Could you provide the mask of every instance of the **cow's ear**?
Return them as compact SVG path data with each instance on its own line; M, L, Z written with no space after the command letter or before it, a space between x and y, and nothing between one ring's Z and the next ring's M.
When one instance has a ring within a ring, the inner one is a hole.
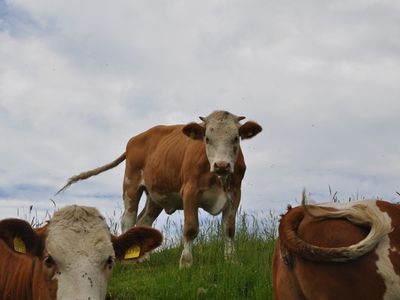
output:
M191 138L196 140L203 139L203 138L205 134L205 128L199 124L194 122L188 124L183 127L182 132L187 136Z
M262 131L262 127L258 124L257 123L252 121L249 121L240 126L239 130L239 134L242 139L248 139L253 137Z
M150 227L139 226L137 227L133 227L123 234L117 237L115 236L112 237L112 241L116 257L119 260L130 260L139 258L148 252L156 248L161 245L163 239L162 235L159 231L155 229Z
M10 248L16 252L26 254L37 256L41 256L43 249L44 244L40 235L35 232L32 228L28 222L18 219L7 219L0 221L0 239L4 241Z

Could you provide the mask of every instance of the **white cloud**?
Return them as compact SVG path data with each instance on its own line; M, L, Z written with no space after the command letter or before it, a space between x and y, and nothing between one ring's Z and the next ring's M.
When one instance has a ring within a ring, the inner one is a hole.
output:
M307 187L317 201L329 198L329 185L344 198L357 194L368 197L382 196L390 200L397 199L400 145L397 140L399 124L400 30L398 16L400 8L396 1L305 1L301 3L286 1L205 1L201 2L175 1L120 1L111 3L104 1L39 1L15 0L4 3L0 15L0 125L0 134L3 140L0 147L0 201L4 218L25 200L28 208L31 202L42 209L70 175L110 162L122 153L130 137L156 124L184 123L198 120L198 115L206 115L215 109L222 108L258 121L265 130L252 140L242 142L248 166L243 188L243 205L244 209L283 210L288 202L295 203L303 187ZM123 165L113 170L73 186L69 191L55 200L60 203L85 202L98 206L105 211L123 207L120 199ZM97 200L102 195L110 196L110 201ZM21 189L21 184L35 190Z

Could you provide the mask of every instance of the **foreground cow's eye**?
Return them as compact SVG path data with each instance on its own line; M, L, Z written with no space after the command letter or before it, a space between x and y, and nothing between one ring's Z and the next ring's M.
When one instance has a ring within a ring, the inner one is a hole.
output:
M233 144L235 144L239 142L239 138L237 135L233 140Z
M114 264L114 260L116 260L111 256L109 256L106 262L106 264L107 268L112 269Z
M54 267L55 266L55 262L53 258L49 255L48 256L44 258L44 264L48 269L49 267L49 269Z
M210 139L207 137L206 136L205 141L208 145L210 143Z

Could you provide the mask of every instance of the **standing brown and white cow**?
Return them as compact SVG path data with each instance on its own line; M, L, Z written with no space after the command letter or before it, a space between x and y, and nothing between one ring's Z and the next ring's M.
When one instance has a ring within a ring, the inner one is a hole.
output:
M132 259L139 258L162 243L162 235L157 230L147 227L136 227L129 230L119 237L112 236L104 219L95 208L74 205L66 207L56 212L46 226L35 230L25 221L18 219L7 219L0 221L0 300L63 300L80 299L103 300L106 296L107 284L111 276L115 260Z
M93 170L85 172L71 178L63 189L75 182L98 174L116 166L126 159L126 166L123 184L123 197L125 209L123 214L121 223L123 232L136 224L151 225L163 209L169 214L182 209L184 213L184 247L180 260L180 268L192 266L192 244L198 233L198 209L202 208L211 214L216 215L222 212L222 224L225 235L225 256L230 257L234 250L233 241L235 230L235 219L241 196L241 183L244 176L246 167L240 145L240 139L248 139L258 134L262 129L260 125L251 121L241 124L244 117L239 117L225 111L216 111L206 117L200 117L202 123L190 123L186 125L156 126L134 137L128 142L125 153L111 163ZM144 190L147 196L147 201L144 209L137 218L139 200Z
M276 300L338 300L352 300L356 299L371 300L393 300L400 299L400 205L371 199L343 204L330 203L323 206L310 205L291 209L281 218L279 229L279 238L276 244L273 260L273 292Z

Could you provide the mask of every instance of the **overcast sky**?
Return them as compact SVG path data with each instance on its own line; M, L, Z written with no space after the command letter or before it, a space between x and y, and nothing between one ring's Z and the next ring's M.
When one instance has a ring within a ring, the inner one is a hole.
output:
M26 215L33 204L33 213L43 220L45 211L54 211L53 199L57 206L75 203L97 206L106 216L119 218L123 205L121 200L124 165L73 186L60 196L53 196L71 175L109 163L123 153L128 139L154 125L193 122L217 109L223 109L258 122L264 131L252 139L243 141L242 146L248 167L242 188L242 209L255 212L282 212L288 203L297 204L302 190L305 186L315 202L328 201L335 191L339 199L381 197L390 201L400 201L400 140L400 2L396 0L294 1L250 0L161 1L35 0L0 0L0 218Z

